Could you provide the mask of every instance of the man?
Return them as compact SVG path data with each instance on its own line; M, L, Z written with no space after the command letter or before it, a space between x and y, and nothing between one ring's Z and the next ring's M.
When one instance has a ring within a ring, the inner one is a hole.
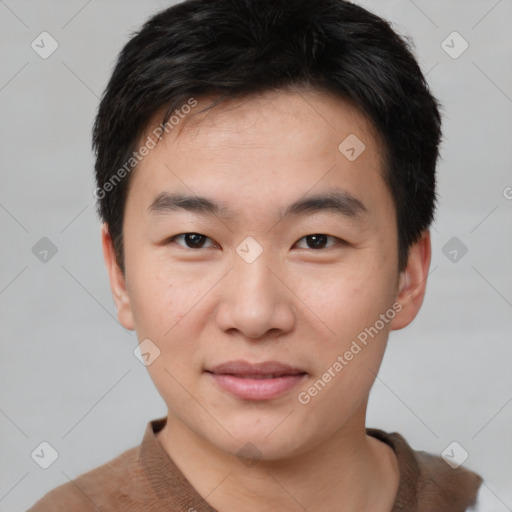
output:
M439 457L412 450L401 436L365 427L368 396L382 360L390 331L406 327L414 318L422 305L430 261L429 227L435 208L435 171L441 134L439 109L407 44L386 22L356 5L340 0L188 0L152 17L123 49L100 105L94 129L97 188L104 254L120 323L135 331L151 377L168 408L167 417L149 422L142 445L50 492L31 511L148 510L269 511L465 511L475 503L482 478L465 468L452 469Z

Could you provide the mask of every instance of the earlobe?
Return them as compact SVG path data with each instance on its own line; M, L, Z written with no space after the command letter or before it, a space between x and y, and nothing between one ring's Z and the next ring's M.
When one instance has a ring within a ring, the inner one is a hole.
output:
M431 244L429 231L425 229L422 233L418 241L410 247L407 265L400 275L398 287L398 292L396 300L401 306L400 312L396 315L391 324L391 330L398 330L404 328L415 318L421 307L425 295L428 273L431 257Z
M130 301L127 291L126 286L125 276L120 268L116 257L112 239L108 230L108 227L104 222L101 233L104 259L109 277L110 285L117 311L119 321L126 329L133 330L135 329Z

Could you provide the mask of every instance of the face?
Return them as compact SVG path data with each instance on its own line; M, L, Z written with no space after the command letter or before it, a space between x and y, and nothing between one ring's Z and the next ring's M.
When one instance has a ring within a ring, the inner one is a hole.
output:
M125 276L117 268L108 233L104 231L105 255L121 324L136 331L139 341L149 339L151 351L159 356L147 367L176 424L221 450L234 454L247 442L253 443L267 459L276 459L302 453L343 432L347 435L363 428L368 395L383 356L389 331L410 323L421 303L430 254L427 234L412 248L408 268L399 276L397 264L397 234L394 204L383 178L380 144L366 119L346 102L323 93L278 92L222 104L206 114L192 116L151 150L131 177L124 221Z

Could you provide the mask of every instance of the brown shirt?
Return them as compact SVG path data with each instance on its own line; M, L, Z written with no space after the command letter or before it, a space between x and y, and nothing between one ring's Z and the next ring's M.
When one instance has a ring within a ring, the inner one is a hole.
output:
M109 462L82 475L54 489L37 502L28 512L110 512L114 511L133 512L217 512L198 493L177 467L160 444L155 434L165 426L166 418L149 421L141 445L128 450ZM480 476L464 468L453 469L440 457L412 450L401 435L395 433L389 434L376 429L367 429L367 433L392 447L397 456L400 474L399 488L392 512L464 512L474 503L482 480Z

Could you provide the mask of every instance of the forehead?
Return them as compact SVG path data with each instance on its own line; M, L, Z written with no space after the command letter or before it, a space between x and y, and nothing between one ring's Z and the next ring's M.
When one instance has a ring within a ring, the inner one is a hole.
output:
M310 191L323 192L342 186L363 202L376 191L386 195L382 164L383 147L371 123L349 102L329 94L315 91L299 92L278 91L227 100L204 113L200 110L211 105L211 99L197 99L197 104L188 115L175 116L173 129L167 133L141 162L131 178L133 182L130 187L137 190L139 199L143 197L147 208L163 191L185 193L218 198L224 204L249 205L255 203L255 194L263 201L276 202L282 196L283 203L274 205L278 209ZM142 139L152 135L162 120L163 112L157 112Z
M373 151L382 152L382 141L370 120L349 101L330 93L316 90L279 90L250 95L240 98L226 99L210 109L215 97L194 99L196 106L185 115L171 115L172 120L170 133L163 133L165 143L177 142L181 149L198 146L216 148L221 140L243 144L245 149L259 149L263 146L269 148L288 143L295 146L295 153L300 145L304 154L314 146L317 150L327 146L328 152L332 150L333 141L343 140L347 135L358 135L361 141ZM146 135L162 123L165 109L156 113L148 124ZM271 138L280 129L279 140ZM174 112L180 113L179 106ZM210 137L215 131L215 138Z

